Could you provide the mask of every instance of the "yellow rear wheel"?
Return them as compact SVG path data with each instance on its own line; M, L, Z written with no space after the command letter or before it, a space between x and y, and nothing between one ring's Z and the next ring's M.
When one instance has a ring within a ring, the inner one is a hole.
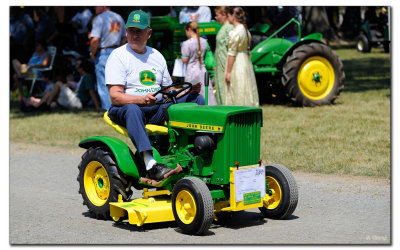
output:
M102 206L107 202L110 192L110 182L108 174L105 168L100 162L96 161L91 161L86 167L84 174L84 185L86 194L89 199L94 205L98 206Z
M91 147L84 154L78 167L79 171L78 177L79 187L79 193L81 193L83 200L83 204L87 206L91 214L98 219L110 219L110 209L109 202L118 202L118 195L121 194L124 201L128 200L133 191L130 188L131 182L127 181L129 177L125 175L119 170L111 152L105 147Z
M334 86L335 80L335 73L333 68L330 62L325 58L319 56L315 56L307 59L300 67L297 78L298 78L298 84L301 91L307 98L314 100L320 100L328 96L331 92Z
M285 87L287 96L297 105L306 106L315 106L331 104L338 98L340 93L344 88L343 83L344 77L343 65L336 53L332 49L325 45L320 43L313 42L308 44L303 44L294 49L291 55L287 57L286 62L283 66L282 70L283 72L282 83Z

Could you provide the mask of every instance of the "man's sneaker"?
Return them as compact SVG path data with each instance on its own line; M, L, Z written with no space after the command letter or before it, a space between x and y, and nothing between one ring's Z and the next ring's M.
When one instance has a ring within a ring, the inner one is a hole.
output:
M160 163L155 163L151 169L147 171L147 172L146 178L159 181L159 180L163 180L165 175L171 171L174 170L169 168L165 165Z

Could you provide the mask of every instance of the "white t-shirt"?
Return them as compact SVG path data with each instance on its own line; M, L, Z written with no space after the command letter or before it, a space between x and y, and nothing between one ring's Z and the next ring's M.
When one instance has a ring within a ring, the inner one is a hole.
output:
M193 21L200 23L198 22L210 22L211 20L211 11L209 7L205 6L201 6L196 9L192 9L187 7L184 7L179 14L179 19L180 23L187 23Z
M149 93L154 93L163 87L172 84L172 80L169 74L165 58L164 58L160 52L153 48L146 46L146 54L139 54L133 51L127 43L112 52L108 58L105 69L105 80L107 85L124 85L124 92L127 94L137 96L143 96ZM157 99L161 101L162 95L157 95Z
M95 17L92 26L91 37L99 37L100 41L99 48L104 48L119 45L122 37L126 35L125 27L125 23L121 16L111 11L106 11Z

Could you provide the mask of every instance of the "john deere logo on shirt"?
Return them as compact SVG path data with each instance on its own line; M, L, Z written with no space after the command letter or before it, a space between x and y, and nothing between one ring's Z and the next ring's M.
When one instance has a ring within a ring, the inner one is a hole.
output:
M140 15L139 14L135 14L133 18L133 21L136 22L140 22Z
M140 77L139 75L140 81L143 85L150 86L155 84L156 78L153 72L152 72L148 70L140 72Z

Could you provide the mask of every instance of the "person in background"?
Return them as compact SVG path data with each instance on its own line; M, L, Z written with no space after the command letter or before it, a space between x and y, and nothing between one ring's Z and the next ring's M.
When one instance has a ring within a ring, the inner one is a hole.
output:
M185 32L188 40L184 41L181 48L182 60L183 64L187 64L187 68L185 76L185 82L193 82L195 83L204 81L206 69L204 62L204 57L206 52L207 46L207 40L199 36L199 27L198 23L193 21L186 24L185 28ZM212 84L209 84L208 89L208 105L217 105L213 91ZM205 98L205 86L202 84L200 94Z
M78 52L84 55L88 55L86 41L88 41L88 25L90 21L92 16L92 12L87 8L82 6L80 6L78 11L75 16L71 19L71 23L74 28L76 29L77 35Z
M41 73L37 71L37 69L44 68L48 66L51 60L51 55L47 51L47 43L43 40L39 39L35 44L35 51L27 64L23 64L17 59L12 59L12 63L14 70L14 80L17 86L20 93L21 99L27 106L28 104L27 99L24 95L23 88L23 84L25 79L35 77L33 76L41 77Z
M48 15L44 7L39 7L36 12L36 10L33 12L36 13L36 18L37 22L35 30L35 40L43 39L45 40L47 44L52 45L55 38L58 34L57 28L56 27L53 21Z
M54 83L51 79L51 72L49 71L44 71L46 72L42 72L42 82L46 84L45 89L44 87L43 97L44 97L50 94L54 88L55 84ZM36 98L32 96L29 98L30 104L36 108L39 107L34 105L39 102L40 102L41 98Z
M209 7L205 6L190 6L186 7L183 7L179 14L179 22L182 23L188 23L193 21L198 23L201 22L210 22L211 20L211 11Z
M228 15L228 7L224 6L220 6L215 8L215 18L219 23L223 25L218 32L216 38L215 61L216 62L215 69L215 83L216 91L215 95L217 103L220 105L225 105L226 98L225 94L226 90L225 75L227 56L229 37L229 33L234 27L229 22L227 17Z
M33 43L34 27L34 23L32 19L29 15L25 13L21 7L11 6L10 9L10 57L17 59L21 61L25 61L29 59L29 55L32 53Z
M79 87L78 82L75 81L73 74L68 74L66 77L66 83L68 87L75 91L78 87ZM81 60L78 60L77 64L81 62Z
M10 6L10 31L9 35L10 39L10 59L18 59L19 61L24 62L28 61L34 47L34 23L32 19L29 15L25 13L23 8L19 6ZM10 90L15 92L13 93L17 93L16 87L13 83L13 77L15 72L13 67L12 60L9 60L9 70Z
M259 102L258 93L254 70L249 55L249 47L251 39L251 35L247 28L244 10L240 7L231 7L228 12L228 19L231 24L233 24L234 28L229 34L227 65L225 76L225 80L227 85L226 98L226 104L231 105L252 106L259 107Z
M90 44L91 50L90 54L91 58L95 63L95 69L97 81L97 89L101 101L101 105L104 110L108 110L111 106L109 93L105 81L105 66L109 56L114 49L125 43L125 28L124 30L125 23L120 15L111 11L109 7L103 6L96 6L95 11L97 15L93 21L91 33L91 40Z
M99 102L95 89L95 76L90 72L93 72L93 65L89 61L81 59L77 64L76 69L81 76L81 78L78 84L78 88L72 92L69 89L68 91L64 88L71 88L66 84L58 80L51 91L45 93L45 94L41 99L35 98L30 98L31 105L37 108L44 106L48 109L58 106L54 103L58 102L58 98L61 92L63 91L72 93L68 102L73 104L71 106L77 107L81 107L88 106L90 102L93 103L96 110L101 111L102 109ZM68 106L63 108L69 108Z

